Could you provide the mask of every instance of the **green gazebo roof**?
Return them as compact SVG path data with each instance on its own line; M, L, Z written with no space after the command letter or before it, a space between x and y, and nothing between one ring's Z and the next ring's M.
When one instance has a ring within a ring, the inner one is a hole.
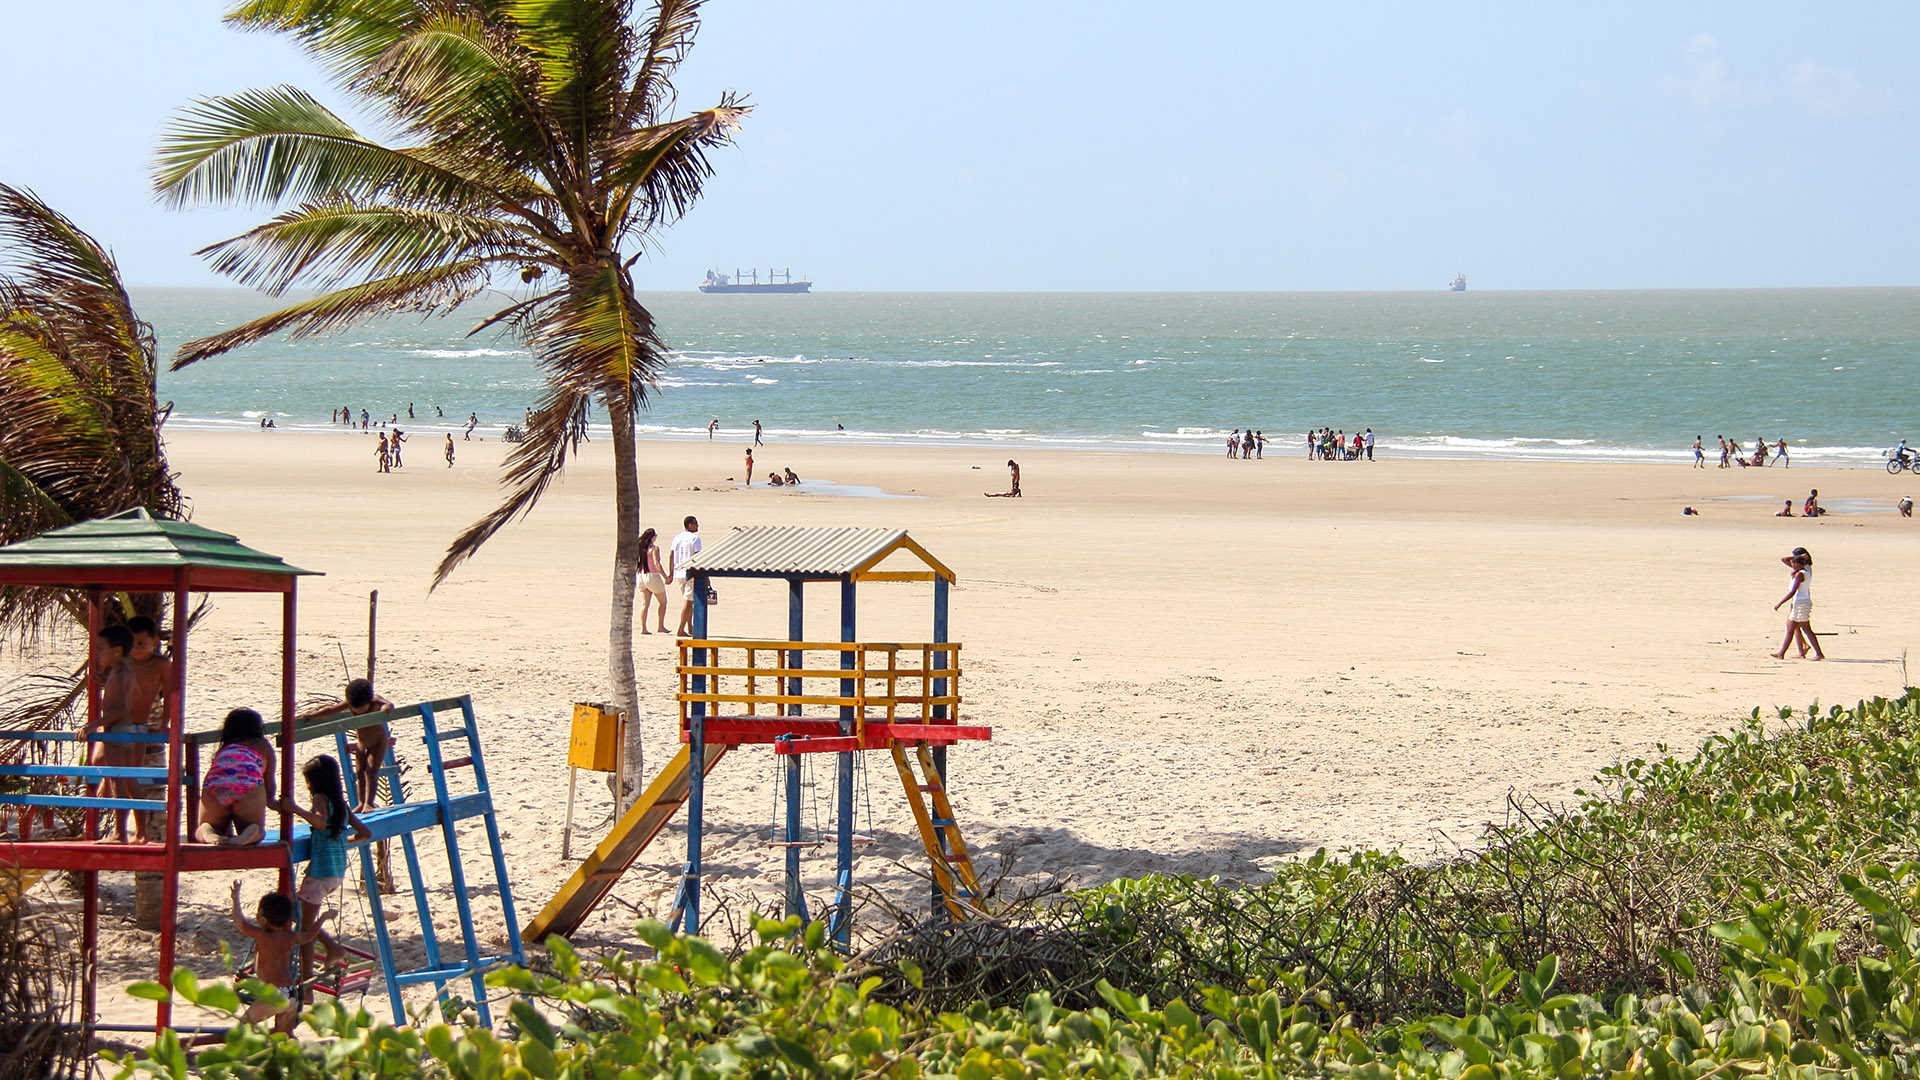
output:
M145 509L137 509L56 529L0 548L0 585L87 586L162 592L185 588L192 591L290 591L294 577L317 573L292 566L278 557L242 545L235 536L183 521L154 519Z

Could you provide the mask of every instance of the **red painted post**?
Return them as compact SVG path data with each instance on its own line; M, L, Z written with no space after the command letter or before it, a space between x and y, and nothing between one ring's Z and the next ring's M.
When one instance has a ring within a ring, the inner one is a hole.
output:
M82 1023L83 1034L89 1041L96 1013L98 962L98 874L95 870L82 873L83 903ZM101 590L97 587L88 587L88 625L87 658L85 663L88 723L97 723L101 709L100 690L93 656L94 640L101 628L100 598ZM97 838L98 810L88 810L82 830L88 839ZM91 750L90 744L81 743L77 749L84 763Z
M283 601L282 691L282 722L280 736L281 759L279 790L283 803L280 815L280 839L290 848L293 825L289 793L292 783L296 739L295 724L295 668L296 598L297 578L288 576ZM290 897L294 895L293 874L290 859L282 863L280 874L280 891Z
M182 780L185 688L187 655L188 583L187 571L183 568L175 572L172 619L174 628L173 685L168 696L168 772L166 792L166 861L164 873L159 954L159 982L171 986L172 969L175 961L183 808ZM156 1011L156 1033L170 1024L170 1002L159 1002Z

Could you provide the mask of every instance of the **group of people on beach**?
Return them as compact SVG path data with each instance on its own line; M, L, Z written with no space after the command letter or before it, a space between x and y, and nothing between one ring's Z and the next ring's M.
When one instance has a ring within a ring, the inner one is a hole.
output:
M1764 437L1757 438L1750 454L1736 441L1717 435L1719 459L1718 467L1724 469L1737 465L1741 467L1764 467L1776 463L1785 467L1790 467L1788 444L1784 438L1779 439L1775 445L1770 445ZM1702 436L1696 435L1692 448L1694 456L1694 468L1705 468L1706 457Z
M1244 434L1236 427L1227 440L1227 456L1231 459L1235 458L1249 460L1263 458L1263 453L1266 442L1263 432L1248 428Z
M1356 430L1349 443L1344 430L1316 429L1307 434L1307 452L1310 460L1374 460L1375 436L1370 427L1361 432Z

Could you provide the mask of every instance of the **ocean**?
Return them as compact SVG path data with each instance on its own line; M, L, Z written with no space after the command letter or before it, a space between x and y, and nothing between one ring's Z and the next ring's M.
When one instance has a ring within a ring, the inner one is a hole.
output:
M1686 461L1693 437L1786 440L1798 462L1879 467L1883 450L1907 436L1920 395L1920 288L1557 292L1024 294L820 293L800 296L644 295L673 353L640 426L649 437L704 438L710 419L737 434L759 419L772 439L1222 453L1229 430L1258 428L1284 453L1302 448L1307 428L1374 429L1383 454L1611 461ZM528 352L506 337L466 334L493 306L475 303L471 316L390 318L322 339L270 342L160 376L160 399L173 402L172 426L255 428L267 416L283 429L326 430L335 407L406 420L409 404L423 433L458 427L473 412L489 430L520 421L541 378ZM238 289L134 289L134 299L164 350L271 310L277 301Z

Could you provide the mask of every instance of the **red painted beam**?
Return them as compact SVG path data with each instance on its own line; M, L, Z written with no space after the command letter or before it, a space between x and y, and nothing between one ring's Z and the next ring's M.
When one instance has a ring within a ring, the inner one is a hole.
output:
M864 730L870 742L877 739L883 745L890 741L910 742L949 743L958 741L991 740L992 728L987 726L931 723L932 724L868 723Z
M157 843L135 845L66 840L0 844L0 866L87 871L133 871L168 872L167 846ZM288 865L287 849L282 845L259 845L248 847L184 845L179 849L179 872L261 868L276 868Z

